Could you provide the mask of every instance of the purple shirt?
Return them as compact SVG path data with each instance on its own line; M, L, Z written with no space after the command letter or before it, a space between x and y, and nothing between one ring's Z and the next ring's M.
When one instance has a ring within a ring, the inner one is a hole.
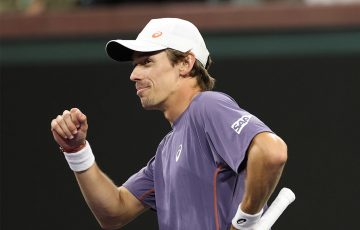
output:
M245 163L247 149L255 135L262 132L272 132L269 128L255 116L240 108L232 98L225 94L218 92L209 91L201 93L195 97L189 106L174 123L171 131L163 139L159 145L156 154L145 167L131 177L123 185L142 202L157 212L159 228L161 230L195 230L204 229L209 230L230 229L231 221L242 199L244 191Z

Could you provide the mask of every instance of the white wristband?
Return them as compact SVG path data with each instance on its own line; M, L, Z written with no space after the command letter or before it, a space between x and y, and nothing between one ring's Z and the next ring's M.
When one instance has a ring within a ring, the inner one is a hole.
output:
M263 209L261 209L261 211L255 214L248 214L243 212L240 207L241 207L241 204L240 204L236 213L233 219L232 220L232 224L236 229L247 230L251 230L260 219L263 212Z
M94 164L95 160L92 150L87 140L84 148L77 152L73 153L68 153L64 152L64 155L70 167L73 171L78 172L86 170L92 166Z

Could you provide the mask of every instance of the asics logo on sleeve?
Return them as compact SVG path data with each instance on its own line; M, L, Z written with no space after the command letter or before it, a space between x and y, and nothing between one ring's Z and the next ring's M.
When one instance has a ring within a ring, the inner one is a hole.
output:
M231 127L237 134L240 134L242 130L248 123L252 116L253 115L244 115L232 124Z

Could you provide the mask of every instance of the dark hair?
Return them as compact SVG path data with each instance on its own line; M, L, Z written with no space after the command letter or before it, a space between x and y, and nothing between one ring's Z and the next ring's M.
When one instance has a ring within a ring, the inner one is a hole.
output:
M196 61L189 75L192 77L196 77L197 81L197 83L203 92L204 91L209 91L213 89L215 85L215 78L211 77L208 71L212 63L210 56L209 55L206 66L204 67L200 61L196 59ZM182 61L189 55L191 51L183 52L168 48L166 52L172 64L174 65Z

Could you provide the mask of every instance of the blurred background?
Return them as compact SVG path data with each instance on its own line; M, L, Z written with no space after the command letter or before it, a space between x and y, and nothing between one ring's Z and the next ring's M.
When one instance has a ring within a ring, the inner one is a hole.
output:
M259 117L288 143L289 158L281 181L271 200L283 186L290 187L298 197L274 225L274 230L333 229L358 229L357 216L360 190L359 177L360 152L358 148L360 107L360 0L237 0L169 1L91 0L1 0L0 5L0 126L1 130L0 149L1 174L0 229L8 230L29 229L101 229L85 203L72 173L54 141L50 131L50 121L65 109L77 107L87 114L90 126L88 138L95 153L99 166L119 185L145 165L155 153L158 144L171 128L160 112L142 110L129 76L132 66L128 63L118 63L108 58L104 49L107 41L118 38L134 38L151 18L166 17L180 17L191 21L198 26L204 37L214 62L210 72L217 80L216 90L227 93L237 100L240 106ZM156 213L148 211L123 229L157 229Z

